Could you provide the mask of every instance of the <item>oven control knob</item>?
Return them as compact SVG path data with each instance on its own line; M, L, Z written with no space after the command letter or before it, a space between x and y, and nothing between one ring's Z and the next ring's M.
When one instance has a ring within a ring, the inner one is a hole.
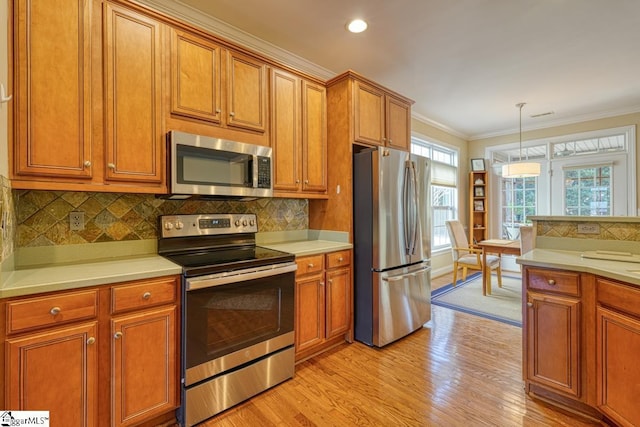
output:
M167 230L172 230L173 228L173 224L171 222L167 222L164 224L164 228Z
M175 227L177 230L181 230L184 226L184 223L180 221L177 221L175 225Z
M241 221L239 219L235 221L235 226L238 227L241 225Z
M253 220L250 220L250 226L253 226L251 227L255 226L255 220L251 219Z
M243 220L242 223L242 224L245 228L247 225L247 220Z

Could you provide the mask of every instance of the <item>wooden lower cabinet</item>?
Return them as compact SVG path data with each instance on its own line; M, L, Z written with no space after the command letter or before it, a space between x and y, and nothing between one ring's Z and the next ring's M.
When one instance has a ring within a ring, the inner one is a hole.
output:
M604 279L597 279L598 305L596 309L597 353L597 404L599 409L618 425L625 426L640 426L640 407L637 402L640 391L640 365L637 358L640 350L640 288Z
M523 303L523 374L525 382L525 389L529 394L608 425L631 426L640 426L640 407L637 403L637 396L640 391L640 365L637 361L637 356L640 352L640 286L630 284L585 273L524 266L523 271L523 291L527 292Z
M19 336L6 341L6 359L5 388L6 400L4 408L14 410L49 410L51 425L80 426L97 426L97 405L98 352L96 343L97 321Z
M296 258L298 269L296 276L295 335L295 341L296 361L300 361L319 353L346 340L351 342L352 322L352 293L351 250L343 250L330 253Z
M113 399L112 404L112 426L128 426L171 410L177 407L176 378L177 349L176 340L176 306L140 312L115 318L111 322L113 349L111 362Z
M174 411L179 405L179 276L162 277L80 290L9 299L0 302L0 314L6 321L0 333L3 338L0 343L4 346L4 408L16 410L49 410L52 425L87 426L106 426L155 425L174 420Z

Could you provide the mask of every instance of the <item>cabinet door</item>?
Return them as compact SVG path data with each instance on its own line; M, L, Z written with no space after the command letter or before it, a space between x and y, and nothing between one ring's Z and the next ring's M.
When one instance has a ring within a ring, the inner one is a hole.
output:
M341 269L329 270L326 273L326 339L345 333L349 330L351 314L351 268L339 268Z
M171 110L173 114L220 124L222 111L221 103L220 47L200 37L186 32L173 29L171 35Z
M116 318L111 321L112 345L112 426L119 426L136 424L149 418L166 412L176 407L178 403L177 392L177 383L176 306L154 309Z
M385 98L383 92L375 88L354 80L354 141L371 145L383 145L385 134Z
M527 329L526 334L527 355L526 368L527 380L557 391L576 397L580 397L580 357L579 353L580 345L580 301L576 299L529 292L527 296Z
M324 338L325 324L324 284L323 279L324 274L320 274L297 279L296 284L296 305L295 343L296 353L298 353L323 342Z
M306 81L302 81L302 139L303 161L303 191L327 192L327 130L326 107L326 87Z
M300 160L300 119L299 115L301 99L300 94L300 79L294 75L273 68L271 75L271 145L273 150L274 166L274 190L291 191L298 191L300 187L300 177L301 173Z
M105 21L104 36L105 50L105 88L106 132L105 149L107 166L105 177L107 181L112 180L145 183L161 183L163 178L165 145L162 122L162 68L161 33L164 27L160 23L140 14L116 5L105 3Z
M623 426L635 426L640 425L640 407L638 403L638 393L640 393L640 364L638 364L638 354L640 354L640 321L631 317L619 314L601 307L597 307L597 405L610 419Z
M386 128L387 146L406 151L410 151L411 131L411 121L410 105L400 100L390 96L386 96Z
M27 335L20 338L10 339L6 342L7 367L6 374L6 407L15 410L49 410L52 424L68 426L93 426L97 424L97 378L98 372L96 336L96 322L61 328L57 328L53 331Z
M64 0L58 1L35 1L21 0L15 2L16 61L15 90L15 110L17 117L15 129L14 172L17 176L40 175L91 179L92 136L91 107L91 17L93 1Z
M267 116L267 101L266 64L246 55L231 51L228 55L227 90L227 125L233 127L262 132L265 132Z

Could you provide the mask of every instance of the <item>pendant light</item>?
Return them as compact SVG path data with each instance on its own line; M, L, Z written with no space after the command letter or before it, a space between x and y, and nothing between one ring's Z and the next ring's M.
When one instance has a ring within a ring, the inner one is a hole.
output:
M502 166L502 178L515 178L534 177L540 175L540 164L533 162L522 162L522 109L525 103L519 103L515 105L520 109L519 142L519 151L520 155L519 157L520 161L506 164Z

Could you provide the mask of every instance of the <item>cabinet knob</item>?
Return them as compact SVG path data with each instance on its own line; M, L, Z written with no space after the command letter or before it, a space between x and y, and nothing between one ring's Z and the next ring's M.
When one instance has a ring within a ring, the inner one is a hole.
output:
M529 307L533 307L533 303L531 302L527 302L527 306Z
M114 336L115 339L119 339L122 338L123 334L123 333L119 331L115 333Z
M339 257L338 260L338 262L343 262L344 261L343 257Z
M221 109L218 108L214 111L218 114L221 113Z
M304 182L305 184L309 184L309 180L305 180Z
M61 308L56 306L50 309L50 313L53 317L61 312Z
M232 118L233 116L234 118L235 114L234 112L230 112L229 114Z
M328 282L329 284L333 284L333 283L332 279L329 279Z
M308 268L313 268L314 266L314 264L313 263L309 263L308 266Z
M319 282L320 286L325 286L325 282L320 282L320 284Z
M96 340L95 337L91 337L87 339L86 343L87 345L91 345L95 343Z
M388 143L391 144L392 142L392 140L390 139L388 139Z
M146 300L150 299L151 295L151 293L149 292L145 292L142 296L143 299Z
M86 167L90 167L91 166L91 162L87 160L84 162L84 166Z
M114 163L108 163L108 168L113 169L117 168L116 167Z
M556 281L552 279L550 279L549 278L548 283L550 286L554 286L556 285Z
M300 183L300 180L298 179L296 179L296 184Z

